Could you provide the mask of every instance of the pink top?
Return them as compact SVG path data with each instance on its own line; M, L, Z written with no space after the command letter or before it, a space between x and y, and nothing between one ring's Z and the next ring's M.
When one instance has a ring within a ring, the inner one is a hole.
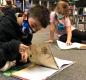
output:
M50 14L50 22L54 22L55 20L55 11L52 11Z
M56 24L57 27L57 28L56 28L58 33L61 35L66 33L66 28L71 26L71 29L74 30L75 28L71 25L71 21L70 21L69 17L65 18L64 20L64 18L60 20L59 19L59 23L63 24L64 26L64 30L60 31L59 29L58 31L58 27ZM55 22L55 11L54 11L50 13L50 22Z

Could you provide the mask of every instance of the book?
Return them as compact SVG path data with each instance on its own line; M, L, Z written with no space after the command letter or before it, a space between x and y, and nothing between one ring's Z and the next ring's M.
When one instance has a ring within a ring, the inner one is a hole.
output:
M55 69L43 66L35 64L31 63L33 64L31 64L27 67L19 71L16 71L12 73L12 76L18 77L18 78L26 80L45 80L49 77L53 76L56 72L59 72L66 68L70 66L74 63L73 61L65 60L54 57L55 60L57 64L56 65L58 64L58 69Z

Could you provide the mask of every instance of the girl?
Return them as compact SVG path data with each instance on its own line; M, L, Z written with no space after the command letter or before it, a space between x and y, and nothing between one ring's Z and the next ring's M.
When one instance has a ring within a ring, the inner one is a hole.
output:
M50 37L49 41L46 42L53 42L54 38L54 33L56 28L57 33L59 36L59 40L63 42L66 42L67 45L71 45L72 42L76 42L80 43L83 41L81 40L86 40L86 32L82 32L78 30L72 25L70 20L69 17L69 7L68 3L63 1L59 1L56 7L55 13L54 14L50 14Z

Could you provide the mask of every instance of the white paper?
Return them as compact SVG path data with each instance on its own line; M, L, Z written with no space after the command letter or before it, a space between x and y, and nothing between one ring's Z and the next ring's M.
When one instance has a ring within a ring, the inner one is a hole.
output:
M58 65L60 71L73 64L74 62L73 61L65 60L54 57L55 60Z
M22 70L11 73L15 76L21 77L26 79L33 80L44 80L48 77L49 77L54 74L54 73L59 72L71 65L73 64L73 62L68 60L64 60L54 57L54 58L56 62L59 67L59 69L58 70L54 69L41 66L37 65L33 65L33 64L30 66ZM61 66L63 65L66 64L68 64L63 67Z
M13 75L17 76L30 80L44 80L48 77L55 73L56 71L57 73L57 70L45 67L36 65L36 66L33 67L29 69L29 68L15 72L14 71Z
M57 41L58 47L61 49L71 49L76 48L78 49L82 46L80 45L82 44L78 43L75 42L71 44L73 45L67 46L67 44L58 40Z

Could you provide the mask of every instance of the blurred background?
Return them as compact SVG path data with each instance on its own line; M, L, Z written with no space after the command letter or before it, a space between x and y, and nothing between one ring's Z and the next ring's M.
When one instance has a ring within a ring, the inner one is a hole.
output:
M38 4L46 6L48 8L55 4L59 1L61 0L0 0L0 6L8 5L6 4L10 2L11 2L12 5L16 5L18 7L22 8L23 10L27 8L29 8L34 5ZM85 7L86 5L86 1L84 0L63 0L66 1L71 5L76 5L78 7Z
M79 25L79 24L83 24L84 28L85 31L86 29L85 25L86 27L86 0L62 0L63 1L65 1L69 3L69 12L72 24L74 24L78 29ZM61 0L4 0L0 0L0 9L1 9L6 6L9 5L11 6L20 8L21 10L25 11L29 10L32 6L34 6L38 4L43 5L49 9L50 11L54 9L52 8L56 8L55 7L58 2L59 1L61 1Z

